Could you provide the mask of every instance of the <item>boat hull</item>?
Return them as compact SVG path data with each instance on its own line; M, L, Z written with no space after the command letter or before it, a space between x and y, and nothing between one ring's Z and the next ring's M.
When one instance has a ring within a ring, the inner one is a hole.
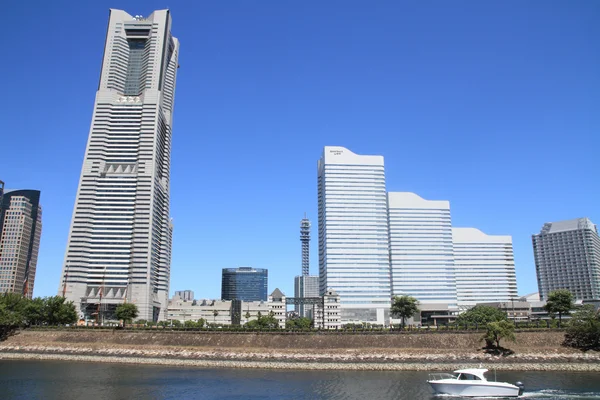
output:
M507 383L497 382L475 382L453 381L430 381L428 382L437 393L469 397L518 397L520 389L519 387Z

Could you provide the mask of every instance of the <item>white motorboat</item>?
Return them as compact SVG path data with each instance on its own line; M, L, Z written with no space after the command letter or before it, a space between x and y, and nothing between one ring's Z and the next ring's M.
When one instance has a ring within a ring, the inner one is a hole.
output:
M429 374L428 382L437 393L442 394L470 397L517 397L523 394L524 386L521 382L517 382L515 385L503 382L488 381L485 376L488 369L479 368L455 370L453 374L445 373L433 373Z

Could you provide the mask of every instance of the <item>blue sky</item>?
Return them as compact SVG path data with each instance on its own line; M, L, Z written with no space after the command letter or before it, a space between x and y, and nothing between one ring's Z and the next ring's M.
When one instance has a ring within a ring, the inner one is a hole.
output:
M318 274L316 164L324 145L342 145L359 154L379 154L385 157L388 191L413 191L427 199L450 199L454 226L474 226L489 234L513 235L519 294L538 291L530 239L545 222L587 216L600 224L597 156L600 130L600 1L378 1L306 1L222 1L182 2L100 1L9 2L3 6L5 35L0 38L3 55L0 71L3 80L0 177L10 187L42 190L43 229L34 296L56 295L99 75L109 8L121 8L133 15L170 7L173 17L173 33L181 42L175 106L171 180L171 212L175 222L171 290L194 289L197 298L220 298L221 268L247 266L269 268L269 292L278 287L286 294L293 295L293 277L301 272L299 222L306 211L313 224L311 273Z

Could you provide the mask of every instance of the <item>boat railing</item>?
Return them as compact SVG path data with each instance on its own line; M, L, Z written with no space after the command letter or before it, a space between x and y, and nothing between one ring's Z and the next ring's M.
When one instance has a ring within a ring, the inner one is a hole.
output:
M427 380L432 380L451 379L457 379L457 376L453 374L447 373L429 373L429 379Z

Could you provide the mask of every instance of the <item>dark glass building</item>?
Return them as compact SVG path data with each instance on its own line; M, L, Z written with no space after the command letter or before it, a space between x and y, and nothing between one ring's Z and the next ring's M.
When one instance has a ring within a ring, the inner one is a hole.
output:
M222 270L222 300L267 301L268 273L268 269L257 269L249 267L242 267L238 268L226 268Z

